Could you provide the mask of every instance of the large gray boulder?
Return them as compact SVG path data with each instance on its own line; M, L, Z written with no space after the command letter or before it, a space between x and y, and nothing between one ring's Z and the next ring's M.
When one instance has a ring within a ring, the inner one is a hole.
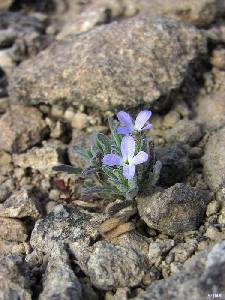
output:
M82 298L82 288L74 272L71 267L68 255L65 250L60 248L56 247L50 256L48 261L47 266L45 273L43 277L43 290L38 298L41 300L51 300L55 299L72 300L70 299L81 300Z
M197 188L193 188L181 183L177 183L171 187L162 191L160 191L146 197L140 197L137 199L138 203L138 209L140 216L150 228L156 229L166 234L171 235L197 229L202 222L207 205L210 200L210 195L208 191L200 190Z
M11 78L9 86L9 93L12 98L35 104L42 103L52 104L56 102L63 105L71 103L84 105L104 111L122 106L127 108L142 104L163 108L167 103L170 92L179 87L190 70L190 65L194 65L195 59L206 51L206 39L200 31L186 24L164 18L140 15L131 19L100 26L86 33L79 35L70 35L54 44L34 58L23 62Z
M27 300L32 300L30 288L30 283L28 277L29 274L27 265L24 262L22 257L18 255L11 255L7 256L0 256L0 299L9 300L16 300L20 299Z
M161 280L150 285L144 293L133 299L138 300L145 300L150 299L159 300L163 299L170 300L194 300L207 299L216 295L217 294L219 299L225 299L225 242L221 241L214 246L210 251L208 249L194 256L184 264L183 270L175 274L167 279Z
M127 3L127 9L132 6L141 11L147 11L148 13L153 15L168 16L172 18L180 19L191 23L198 26L206 26L210 24L220 15L224 12L225 8L224 1L216 0L163 0L124 0L125 3Z
M211 189L218 192L224 190L225 186L225 128L222 128L216 132L211 135L206 145L205 150L205 154L203 158L203 164L204 168L203 169L205 177L206 180Z
M26 150L30 147L40 142L43 138L46 133L47 126L45 122L42 117L41 113L35 108L22 105L13 105L5 114L1 116L0 121L0 133L1 131L0 140L0 149L10 152L22 152Z

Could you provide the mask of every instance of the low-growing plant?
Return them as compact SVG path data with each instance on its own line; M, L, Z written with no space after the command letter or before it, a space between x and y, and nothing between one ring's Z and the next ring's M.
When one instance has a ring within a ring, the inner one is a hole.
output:
M152 114L151 111L144 110L139 113L135 121L132 118L128 113L121 111L117 114L119 122L110 118L109 123L111 135L107 136L101 133L94 134L94 141L93 146L89 149L85 149L79 146L74 146L73 149L77 153L86 161L86 169L82 169L67 165L60 165L53 168L56 171L63 171L72 174L78 174L84 184L82 194L85 195L97 194L102 197L112 199L122 197L127 200L133 200L139 192L149 192L156 184L160 174L161 164L159 161L155 162L154 149L154 145L152 140L146 136L147 130L151 129L153 124L147 123ZM90 177L92 179L86 180Z

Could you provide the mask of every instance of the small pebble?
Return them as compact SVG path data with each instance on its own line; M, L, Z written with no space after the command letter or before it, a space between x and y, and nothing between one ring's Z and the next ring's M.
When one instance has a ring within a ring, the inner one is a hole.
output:
M224 238L224 234L220 232L217 228L211 226L209 227L208 227L206 232L204 236L205 236L214 241L218 240L222 240L220 239Z
M183 263L177 262L172 262L170 266L171 273L176 273L181 271L183 266Z
M82 129L86 128L88 125L88 116L86 114L79 112L77 112L73 117L72 122L71 120L71 124L72 128L81 130Z
M163 124L166 128L170 128L171 127L175 124L180 120L180 116L178 112L174 111L169 112L164 118L163 123Z
M60 191L56 189L51 189L49 193L49 198L52 200L56 200L57 201L59 199L60 195Z
M12 72L15 66L14 62L13 61L9 50L0 50L0 68L8 75L10 75Z
M198 246L197 250L200 251L201 251L205 250L208 246L208 242L204 240L202 241L198 244Z
M203 155L203 151L202 148L198 147L192 147L194 148L190 148L189 155L191 158L199 158Z
M207 207L206 214L208 216L210 216L217 213L219 211L220 207L220 205L218 201L213 201L209 203Z
M69 121L72 121L73 118L75 113L74 112L73 108L71 107L69 107L64 113L64 118Z
M218 217L218 221L220 224L224 224L225 226L225 205L224 205L220 212L219 219Z
M4 151L0 151L0 166L1 166L5 165L3 166L9 165L12 161L12 156L8 153Z
M212 65L220 69L225 69L225 49L215 49L213 52L212 56L210 61Z
M53 201L49 201L46 206L46 212L48 213L52 212L57 205L58 205L57 202Z
M52 117L59 118L63 117L64 112L62 107L61 107L57 105L53 105L51 111L51 113Z

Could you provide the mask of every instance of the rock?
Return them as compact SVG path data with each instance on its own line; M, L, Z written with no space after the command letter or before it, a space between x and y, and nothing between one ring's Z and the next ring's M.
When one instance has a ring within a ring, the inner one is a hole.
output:
M224 91L219 90L209 94L205 96L201 96L197 98L197 104L195 108L196 115L198 122L202 123L205 129L209 130L213 130L218 129L223 126L225 125L225 100Z
M189 120L187 120L183 119L176 123L173 128L169 129L165 132L165 137L167 141L167 142L172 143L179 142L192 145L199 141L202 136L202 131L200 127L196 122Z
M166 128L170 128L174 126L180 119L180 116L178 112L173 110L171 111L164 117L163 124Z
M147 197L138 197L138 209L140 216L150 228L156 229L166 234L171 235L178 233L197 229L202 222L207 205L211 199L208 191L200 190L199 189L190 187L184 184L179 183L163 191L155 193Z
M127 300L129 296L129 292L130 292L129 288L119 288L114 295L114 300Z
M6 96L8 96L7 88L8 84L7 76L4 71L3 71L0 66L0 112L3 113L5 112L6 108L8 108L9 101L7 100L10 99Z
M8 241L6 240L0 239L0 253L5 256L13 254L14 255L16 254L21 255L25 255L29 253L30 251L30 247L28 243L24 243L12 241Z
M205 147L205 153L203 159L203 169L205 180L212 190L217 190L223 187L225 187L225 163L224 165L225 157L225 150L224 152L225 144L225 128L222 128L210 136L208 141Z
M214 22L219 15L224 12L224 8L221 1L213 0L198 0L200 1L192 0L185 0L181 1L177 0L151 0L150 2L147 0L136 0L130 1L128 0L124 2L129 6L133 4L137 10L143 11L147 11L151 15L169 16L169 17L183 20L191 23L200 27L209 25Z
M210 61L212 65L220 69L224 70L225 68L225 49L221 48L223 49L216 49L214 50Z
M2 204L0 204L0 217L16 218L20 218L29 217L33 219L38 219L40 216L40 212L38 208L38 199L36 199L32 192L25 189L21 189L21 190L15 192Z
M225 236L224 233L219 231L218 229L211 226L209 227L208 227L204 235L206 237L213 241L219 241L223 239L224 239Z
M46 126L39 111L36 108L28 107L21 105L13 105L0 119L0 129L1 133L0 140L0 149L10 152L20 152L24 151L30 147L41 141L46 130Z
M166 239L168 240L157 240L154 242L150 243L149 248L148 259L149 257L149 262L151 265L155 264L158 260L162 261L162 256L167 254L172 247L174 247L175 243L175 241L171 239Z
M173 248L170 252L170 256L171 254L174 256L174 260L175 262L179 262L184 263L187 259L191 257L191 256L197 248L197 242L195 241L189 241L186 243L180 243Z
M136 203L134 202L124 202L123 200L119 199L109 203L106 207L105 209L105 213L110 217L119 219L125 222L129 220L129 218L137 213Z
M112 289L129 285L133 286L140 282L143 272L143 264L142 257L137 254L133 249L116 245L106 242L96 242L99 236L98 228L106 217L102 214L91 214L74 207L57 205L51 213L44 218L36 222L34 229L31 236L31 245L35 251L44 252L47 254L48 260L51 260L52 250L69 244L70 251L76 258L77 262L85 274L90 276L92 284L102 289ZM127 269L129 265L129 273ZM47 286L46 291L47 294Z
M129 222L121 224L112 230L108 232L103 235L107 241L108 239L109 241L119 237L120 236L126 233L134 230L135 228L135 224L131 222Z
M73 299L78 300L82 300L82 293L81 286L79 282L70 265L69 259L66 251L56 247L49 258L43 280L43 290L38 298L41 300L51 300L56 299L71 300Z
M205 38L201 33L194 28L184 24L163 18L151 18L147 16L138 16L132 19L100 26L84 34L78 35L72 35L54 44L31 60L24 62L15 72L10 81L9 92L12 98L35 104L41 103L51 104L63 102L85 105L89 107L103 111L116 108L121 105L127 108L140 104L163 107L167 104L165 98L158 101L161 96L169 95L171 91L179 87L190 68L190 62L193 66L195 60L200 54L205 52L206 47Z
M189 158L188 154L185 148L182 144L174 144L174 145L162 147L157 147L156 150L156 159L162 162L162 168L160 174L159 181L159 185L164 186L170 186L178 182L182 181L185 177L189 175L192 170L193 167L192 162Z
M9 29L5 30L0 30L0 49L4 48L11 47L15 40L17 36L16 32L11 30L7 30Z
M23 222L19 220L15 219L7 218L0 218L0 238L3 239L10 241L25 242L28 236L27 234L27 230Z
M190 158L195 158L193 159L197 158L201 158L203 155L203 149L200 147L194 147L189 150L189 154Z
M16 300L20 299L27 300L32 300L30 289L29 291L29 281L27 277L28 269L21 256L14 255L12 256L0 257L0 299L9 300Z
M5 49L7 50L3 49L5 50L0 50L0 68L9 76L10 76L15 66L14 61L13 63L12 55L10 51L11 50Z
M208 204L206 214L208 216L214 215L214 214L218 213L218 212L220 208L220 204L219 202L214 200L215 201L212 201Z
M26 168L30 168L41 171L42 172L52 172L52 167L59 164L62 159L60 153L59 149L53 145L44 145L42 148L34 147L30 150L23 154L14 154L13 157L13 161L15 165L19 166L24 169Z
M72 34L77 34L88 31L98 25L106 23L109 18L109 8L105 7L102 5L93 4L88 6L80 13L80 14L76 16L77 17L72 19L72 18L68 20L61 31L56 37L59 41L60 40L66 37L67 35Z
M206 32L207 37L214 42L218 43L224 43L225 41L225 27L223 21L221 24L217 24L209 28Z
M99 232L103 235L113 230L119 226L123 224L123 220L122 220L119 218L112 218L108 219L100 225Z
M7 180L2 183L1 182L0 189L0 203L4 202L11 194L13 192L14 188L14 184L12 179L7 179Z
M0 164L1 166L5 166L9 165L12 161L12 156L8 153L4 151L0 151Z
M215 245L212 249L203 251L194 256L184 264L182 271L174 274L167 279L161 280L154 282L148 287L144 293L134 298L134 300L154 299L159 300L163 299L172 300L207 299L208 295L220 295L218 298L224 299L225 286L224 281L225 283L225 242L221 241Z
M24 59L35 54L42 49L43 49L49 44L52 39L50 36L45 34L45 27L47 26L46 17L45 17L39 13L33 14L27 14L21 10L17 12L13 11L0 11L0 29L13 31L16 35L16 38L12 48L10 49L11 57L14 63L19 63Z
M31 235L31 239L30 242L32 247L40 251L43 251L49 255L54 247L68 243L77 242L76 251L79 251L79 249L83 249L83 245L85 244L87 249L90 243L96 239L99 235L98 228L105 218L104 214L92 214L81 210L75 207L69 206L57 205L51 213L50 213L44 218L37 221Z
M0 10L7 9L9 8L13 1L11 0L1 0L0 5Z
M129 248L133 250L141 256L146 266L149 266L148 251L149 253L149 240L144 236L139 233L135 230L128 232L112 240L111 241L112 244L124 247L127 247L129 244Z
M221 210L220 213L218 220L219 223L223 225L225 224L225 205L224 205Z
M73 128L81 130L82 129L86 128L88 125L88 116L84 113L78 112L75 114L74 115L72 119L71 124Z
M80 131L76 130L74 135L73 138L73 139L69 145L68 150L68 154L69 160L72 165L81 167L85 167L87 163L86 162L83 158L74 151L74 145L78 145L84 148L88 148L92 146L93 144L92 138L92 134L85 132Z
M103 241L101 242L97 242L94 249L89 258L87 264L87 273L90 277L92 283L97 287L106 290L110 290L123 287L131 287L136 285L140 283L144 273L143 268L143 263L140 256L133 250L128 247L115 246L107 242Z

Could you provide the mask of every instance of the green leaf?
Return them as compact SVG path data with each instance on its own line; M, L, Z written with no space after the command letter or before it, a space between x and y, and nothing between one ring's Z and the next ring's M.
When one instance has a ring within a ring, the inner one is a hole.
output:
M73 147L74 152L81 156L84 160L88 160L89 161L91 157L90 155L91 155L90 151L89 151L82 147L78 145L74 146Z
M97 168L91 167L85 169L81 172L80 176L81 174L81 177L85 177L84 178L88 176L96 173L97 172Z
M154 179L153 185L154 184L155 186L158 181L160 176L161 168L162 170L162 165L161 161L156 161L156 162L153 169Z
M120 147L122 139L122 135L117 134L117 127L113 119L111 118L109 118L108 121L109 121L109 125L111 132L112 137L115 144L115 146L114 146L116 151L120 153Z
M114 169L109 167L103 166L102 169L105 174L109 177L113 179L117 180L117 176L115 175L113 171L114 171Z
M112 142L110 138L105 135L101 133L98 133L96 139L97 146L98 145L100 145L102 149L104 154L107 154L111 152L111 148Z
M133 187L135 188L129 189L126 193L126 200L130 201L134 199L137 195L138 193L138 189L139 191L138 187Z
M52 169L55 171L60 172L64 172L70 174L80 174L82 171L82 169L77 167L74 167L70 165L61 164L61 165L54 166Z

